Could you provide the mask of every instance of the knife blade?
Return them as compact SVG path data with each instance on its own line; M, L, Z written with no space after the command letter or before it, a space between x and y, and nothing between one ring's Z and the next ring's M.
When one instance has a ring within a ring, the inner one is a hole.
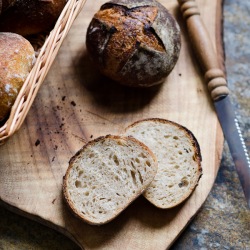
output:
M247 201L248 207L250 207L250 160L248 154L240 129L237 118L236 118L233 106L228 96L227 96L221 100L214 102L215 108L221 125L223 129L223 132L229 147L239 178Z
M246 200L249 208L250 208L250 160L246 146L243 139L233 105L230 100L229 91L224 73L220 68L218 58L208 32L200 15L200 12L196 3L194 0L178 0L183 17L185 20L188 33L191 43L204 72L204 77L207 84L210 95L213 101L216 112L231 154Z

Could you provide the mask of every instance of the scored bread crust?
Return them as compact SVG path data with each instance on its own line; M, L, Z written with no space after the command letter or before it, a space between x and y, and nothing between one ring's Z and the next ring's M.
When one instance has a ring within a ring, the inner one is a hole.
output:
M155 156L149 148L141 142L132 137L112 135L105 135L97 138L89 142L80 149L69 161L69 166L63 179L63 195L66 203L75 216L88 223L94 225L100 225L109 222L119 214L135 199L145 190L154 178L157 171L157 160ZM95 155L97 158L96 162L90 163ZM126 157L122 158L128 150ZM96 169L93 168L96 164Z
M89 55L99 70L105 75L121 84L127 85L133 87L148 87L162 83L174 68L179 57L181 45L180 27L175 19L164 6L157 1L153 0L112 0L102 5L99 11L95 14L88 27L86 39L86 44Z
M158 118L151 118L138 121L127 127L124 134L132 136L146 144L151 149L158 159L158 171L154 180L143 194L145 198L158 208L171 208L177 206L189 197L196 187L202 174L202 169L201 164L202 158L199 144L192 132L185 127L172 121ZM173 129L175 134L170 135L171 129ZM181 141L181 135L182 136L183 144ZM155 129L159 131L154 131Z

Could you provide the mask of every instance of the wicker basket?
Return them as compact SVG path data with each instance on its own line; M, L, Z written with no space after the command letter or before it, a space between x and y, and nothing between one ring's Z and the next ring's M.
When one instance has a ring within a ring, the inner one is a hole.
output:
M46 38L42 46L39 50L35 63L25 82L22 87L12 108L8 119L2 127L0 127L0 144L1 144L18 130L22 124L36 96L38 91L52 64L63 41L71 27L75 19L80 12L86 1L87 0L68 0L68 1L60 15L53 29Z

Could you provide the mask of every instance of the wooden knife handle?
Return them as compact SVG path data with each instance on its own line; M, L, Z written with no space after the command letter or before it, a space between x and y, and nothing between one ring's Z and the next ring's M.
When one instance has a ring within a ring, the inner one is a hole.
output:
M204 24L200 16L200 13L196 3L194 0L178 0L180 7L181 11L186 22L189 36L197 57L204 71L205 75L205 79L208 86L208 89L213 100L213 102L229 94L229 90L227 84L223 71L220 69L217 56L214 48L208 33Z

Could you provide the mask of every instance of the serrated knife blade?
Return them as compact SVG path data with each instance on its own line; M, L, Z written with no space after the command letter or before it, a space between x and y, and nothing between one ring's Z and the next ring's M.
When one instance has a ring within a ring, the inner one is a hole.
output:
M215 108L222 128L224 135L229 147L230 152L236 168L243 190L245 196L247 201L248 207L250 207L250 160L245 143L244 142L242 134L240 129L239 124L234 111L234 108L228 96L227 96L222 99L214 102Z
M250 162L249 157L235 113L234 108L230 100L229 93L225 76L222 70L220 69L217 55L213 46L207 30L200 15L200 13L196 3L194 0L178 0L182 14L185 20L188 33L190 40L200 64L204 70L205 80L207 84L210 95L214 103L215 110L222 128L224 136L228 144L239 178L249 209L250 207Z

